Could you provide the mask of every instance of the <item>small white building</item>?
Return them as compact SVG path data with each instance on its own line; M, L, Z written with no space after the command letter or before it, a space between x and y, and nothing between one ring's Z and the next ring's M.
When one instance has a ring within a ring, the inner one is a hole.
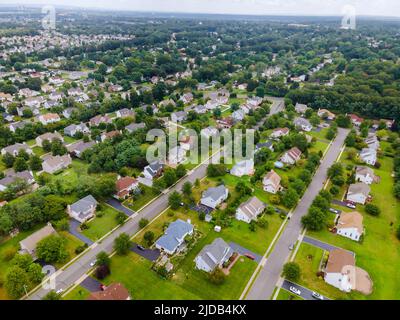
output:
M357 166L356 169L356 175L355 177L356 181L362 182L369 185L373 183L375 180L375 176L374 172L371 168L363 166Z
M248 200L240 205L236 211L235 216L236 219L244 222L249 223L254 220L257 220L257 217L261 214L262 214L266 207L265 204L256 197L253 197Z
M364 232L363 221L363 216L358 212L342 212L337 222L336 228L337 230L337 234L351 239L355 241L359 241L361 236Z
M274 194L282 190L281 183L280 185L281 179L281 177L273 170L271 170L263 179L263 187L264 191Z
M369 186L364 183L360 182L358 183L352 184L350 185L348 190L346 199L355 203L361 204L365 204L369 196L370 190L371 190Z
M280 161L286 164L293 165L299 160L300 160L302 152L296 147L294 147L292 148L286 152L284 154L281 158Z
M367 164L372 166L376 164L377 158L377 153L376 149L368 148L363 148L360 153L359 156L362 161Z

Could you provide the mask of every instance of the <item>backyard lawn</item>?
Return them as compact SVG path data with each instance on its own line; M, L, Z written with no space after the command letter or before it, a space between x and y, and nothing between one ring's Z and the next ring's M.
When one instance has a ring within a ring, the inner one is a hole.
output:
M137 211L156 197L158 196L158 193L154 191L155 190L151 188L142 184L141 183L140 188L142 191L140 195L139 195L135 198L130 198L123 203L126 206L134 211Z
M77 285L79 286L76 287L66 295L63 298L63 300L86 300L90 293L89 291L81 286Z
M116 218L119 212L103 203L98 210L94 219L87 223L88 229L83 230L83 234L90 239L94 241L98 240L118 225Z
M296 295L292 294L284 289L280 289L279 293L276 299L277 300L303 300L302 298Z

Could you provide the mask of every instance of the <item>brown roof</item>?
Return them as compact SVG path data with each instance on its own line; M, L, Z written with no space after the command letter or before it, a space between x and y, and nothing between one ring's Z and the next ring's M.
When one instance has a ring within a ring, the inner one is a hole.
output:
M363 226L363 216L358 212L342 212L338 221L337 226L338 229L347 228L357 228L358 232L362 233L364 229Z
M122 191L126 189L132 185L137 183L137 180L133 178L129 177L124 177L120 179L116 182L116 188L117 192L118 192Z
M100 291L91 293L88 298L88 300L129 300L130 296L128 291L122 284L118 283L114 283L107 287L106 287L104 291Z
M58 119L60 118L58 114L52 113L49 113L42 115L42 118L45 120Z
M325 269L326 273L342 273L343 267L348 266L355 266L355 259L353 255L349 252L342 249L334 249L330 251L329 258Z
M271 181L271 182L276 189L278 189L280 186L281 177L273 170L272 170L264 177L263 181L264 185L267 180Z

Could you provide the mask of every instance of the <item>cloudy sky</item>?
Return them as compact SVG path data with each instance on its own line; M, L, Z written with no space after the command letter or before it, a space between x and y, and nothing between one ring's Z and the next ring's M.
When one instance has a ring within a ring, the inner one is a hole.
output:
M224 13L231 14L251 14L274 15L278 14L297 15L342 15L344 7L350 5L354 7L358 15L400 16L400 0L111 0L4 0L0 0L0 3L27 4L53 4L119 10L144 11L169 12Z

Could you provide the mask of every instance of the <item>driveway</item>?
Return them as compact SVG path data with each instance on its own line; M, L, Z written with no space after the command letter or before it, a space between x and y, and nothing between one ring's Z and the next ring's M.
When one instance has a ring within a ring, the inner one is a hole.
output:
M80 240L85 243L89 246L93 244L94 242L85 236L80 232L78 230L80 226L80 222L76 220L72 219L70 219L69 224L70 225L69 232L71 234Z
M118 201L115 199L111 198L105 202L111 206L115 209L122 212L128 216L129 217L136 213L135 212L129 209L124 206Z
M324 250L327 251L329 251L337 249L341 249L350 252L354 257L355 255L355 253L349 250L343 249L321 241L310 237L305 236L303 239L303 242L307 243L314 246Z
M131 247L131 251L139 255L152 262L156 261L160 255L160 251L157 249L147 249L141 250L138 248L136 243L133 243L133 246Z
M241 255L249 254L255 257L254 262L255 260L258 264L261 260L262 258L263 257L233 242L230 242L229 245L233 250Z
M100 287L101 283L97 280L89 276L88 275L80 284L80 286L84 287L86 289L91 292L95 292L100 291Z
M346 204L346 202L335 199L334 198L331 202L332 204L340 206L347 208L348 208Z
M291 292L289 288L292 286L301 291L301 292L300 296L305 300L318 300L312 297L312 293L313 291L304 287L294 283L287 280L284 280L283 284L282 284L281 288L295 295L295 294ZM324 297L324 300L331 300L326 297Z

